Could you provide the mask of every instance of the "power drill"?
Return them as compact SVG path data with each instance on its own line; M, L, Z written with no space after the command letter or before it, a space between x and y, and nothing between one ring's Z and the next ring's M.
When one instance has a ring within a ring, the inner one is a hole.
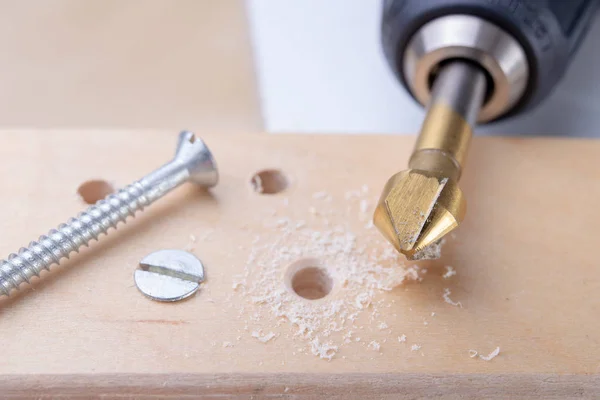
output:
M383 48L388 63L400 82L416 100L428 110L407 169L392 176L385 186L374 215L374 224L394 247L410 259L438 258L441 239L461 223L466 211L466 202L458 185L475 124L499 120L530 110L546 98L561 78L595 16L600 0L384 0L381 28Z

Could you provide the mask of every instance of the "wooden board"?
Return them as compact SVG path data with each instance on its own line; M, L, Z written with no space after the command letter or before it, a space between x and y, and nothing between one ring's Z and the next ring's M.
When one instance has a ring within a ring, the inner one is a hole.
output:
M135 128L215 130L222 132L261 131L261 120L252 63L252 56L243 0L86 0L0 1L0 51L5 60L0 77L0 126L53 127Z
M335 279L346 268L337 261L361 260L360 243L368 243L363 252L381 254L387 246L365 219L388 176L405 166L414 138L389 136L203 135L220 167L221 182L209 195L191 187L181 188L17 294L0 300L0 333L3 346L0 367L0 397L118 395L217 398L221 396L313 398L319 394L333 398L390 399L432 396L451 398L597 398L600 394L600 277L597 266L597 202L600 197L600 170L595 168L600 142L590 140L475 138L462 184L469 203L466 221L444 247L442 260L419 263L421 281L407 281L390 291L373 290L371 305L359 308L351 343L342 343L330 362L312 354L311 341L295 334L298 327L272 315L271 303L257 301L243 286L233 289L246 269L255 283L267 272L276 272L268 282L286 293L285 272L294 259L274 256L278 248L305 243L283 235L279 223L305 221L305 228L319 233L340 226L356 235L357 245L342 251L344 257L332 261L328 254L311 254L333 270L334 290L317 304L332 304L349 290L361 290L355 281L345 287ZM122 187L170 158L177 132L131 131L5 131L0 134L3 190L0 249L5 256L82 209L76 189L85 180L100 177ZM189 247L205 262L208 281L189 301L163 305L143 297L133 285L133 272L141 258L156 249ZM259 195L249 185L254 172L267 168L281 169L291 183L286 191L273 195ZM402 271L414 264L383 257L381 272ZM500 354L490 361L469 357L469 349L486 355L499 346ZM337 333L328 338L319 332L321 343L340 341ZM264 343L252 336L257 331L262 339L270 332L277 336ZM444 289L450 290L449 300L462 303L462 308L444 301ZM454 267L457 275L444 279L446 265ZM293 300L309 308L315 303L293 296Z

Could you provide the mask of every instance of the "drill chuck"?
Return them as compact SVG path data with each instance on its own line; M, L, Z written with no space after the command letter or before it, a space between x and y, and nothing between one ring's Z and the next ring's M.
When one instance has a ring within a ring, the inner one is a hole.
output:
M429 104L433 83L440 69L445 63L455 60L468 60L480 66L488 81L485 101L477 118L478 122L488 122L519 113L534 107L547 97L562 76L570 60L586 33L598 7L600 0L385 0L381 25L384 53L394 73L415 99L425 107Z
M412 36L405 49L402 62L404 76L411 92L423 106L428 106L433 86L439 72L445 64L454 60L468 60L477 65L484 71L489 82L485 103L476 117L477 122L486 122L497 118L514 107L524 95L529 77L529 66L525 52L521 46L512 36L495 25L481 18L468 15L450 15L435 19L424 25Z

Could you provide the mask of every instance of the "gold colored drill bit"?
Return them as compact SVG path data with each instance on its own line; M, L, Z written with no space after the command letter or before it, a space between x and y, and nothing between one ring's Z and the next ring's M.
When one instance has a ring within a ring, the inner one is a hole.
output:
M384 188L374 215L374 224L389 242L409 259L413 260L439 257L439 252L427 251L462 222L466 209L466 202L458 184L465 161L472 134L472 128L484 100L486 88L486 76L477 66L461 61L456 61L442 67L434 81L432 94L427 113L413 152L409 161L409 169L396 174L389 179Z

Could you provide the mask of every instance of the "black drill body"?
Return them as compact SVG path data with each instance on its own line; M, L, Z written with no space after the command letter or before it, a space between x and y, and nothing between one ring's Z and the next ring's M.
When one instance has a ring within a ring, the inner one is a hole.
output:
M410 78L405 71L405 51L414 35L426 24L441 17L452 15L465 15L474 16L493 24L513 37L520 45L526 57L528 68L526 87L516 101L492 119L499 119L525 111L534 107L547 97L563 75L573 55L578 48L595 16L600 0L385 0L383 4L382 27L382 41L385 54L391 68L402 84L409 89L412 95Z

